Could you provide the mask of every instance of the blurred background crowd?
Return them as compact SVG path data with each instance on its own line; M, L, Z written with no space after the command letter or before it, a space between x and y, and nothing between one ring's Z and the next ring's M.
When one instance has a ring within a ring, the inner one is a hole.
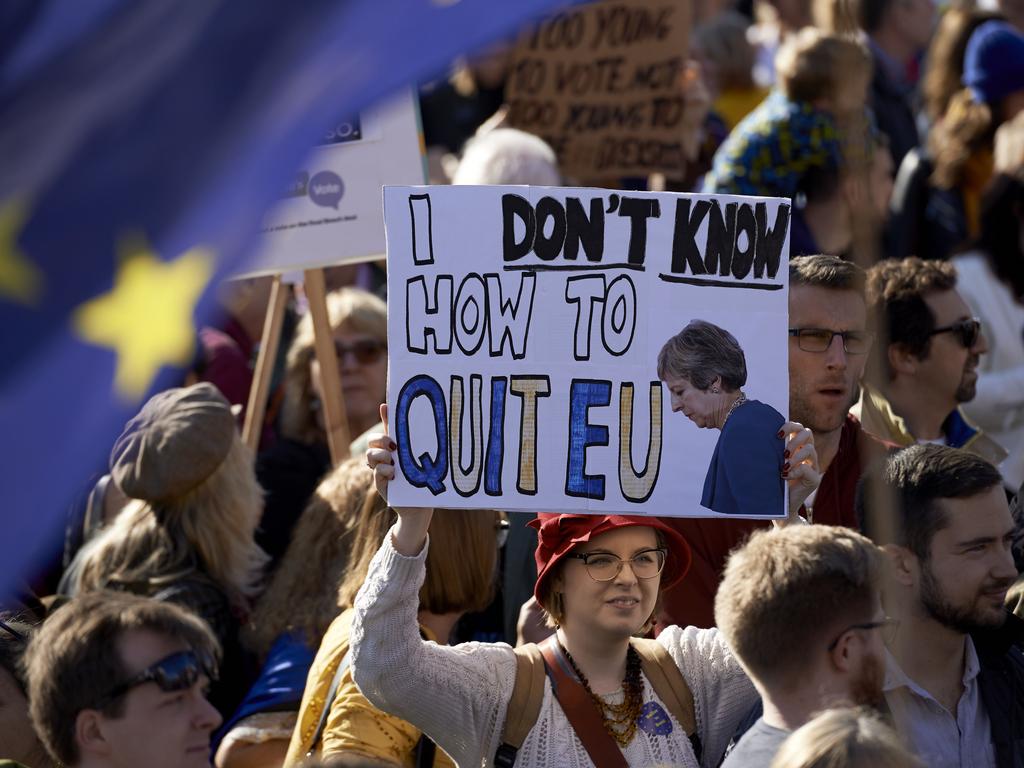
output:
M380 430L387 375L386 264L373 262L326 269L329 315L353 457L334 465L325 432L323 387L307 300L300 284L292 287L257 452L239 439L273 279L255 276L222 284L217 321L196 330L196 356L181 383L149 400L111 449L108 473L92 480L68 515L63 547L22 580L0 623L0 756L33 768L55 765L181 765L214 759L219 768L296 765L315 754L343 765L451 763L415 726L370 704L346 669L356 596L395 516L376 492L364 456L369 435ZM777 196L792 200L791 257L812 256L791 269L791 417L813 431L825 477L802 511L813 522L857 528L882 543L855 509L857 483L871 459L925 442L971 452L999 471L994 483L934 492L938 499L998 490L1006 503L1024 482L1024 1L1001 0L994 6L912 0L698 0L691 5L690 61L679 81L693 129L690 157L674 172L606 181L616 188ZM469 509L434 517L418 616L421 636L438 643L532 641L549 634L533 595L537 533L524 524L533 516ZM504 90L516 45L509 41L470 54L418 92L430 183L568 185L581 181L562 172L556 152L540 138L510 126ZM673 523L694 549L690 576L662 597L657 625L711 627L728 553L759 525L745 521L691 520ZM824 715L771 765L794 765L823 744L860 738L864 756L814 765L916 765L873 713L849 709ZM183 703L153 702L138 724L119 710L117 687L156 659L147 679L163 696L210 678L208 691ZM1007 753L945 755L942 765L1024 765L1014 729ZM1024 675L1003 704L1024 721ZM123 723L113 736L81 714L94 711ZM1016 580L1013 573L978 577L987 594ZM1016 517L1005 548L1018 560L1021 529ZM877 359L857 348L857 333L874 335ZM995 699L972 704L997 720Z

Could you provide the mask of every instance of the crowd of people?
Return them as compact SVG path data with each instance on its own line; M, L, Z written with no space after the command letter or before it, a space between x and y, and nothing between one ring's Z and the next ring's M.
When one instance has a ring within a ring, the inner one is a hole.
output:
M386 423L387 305L384 264L327 269L328 309L352 458L333 462L313 326L301 285L293 289L256 452L239 437L270 292L270 278L247 278L221 286L222 319L196 331L198 354L181 382L144 403L111 448L108 473L93 479L69 514L61 549L0 604L0 766L271 768L306 766L690 766L736 768L1024 766L1024 116L1024 10L1017 0L983 10L964 3L938 10L931 0L693 2L686 103L701 131L686 166L620 187L786 197L792 201L789 271L789 418L744 394L745 355L728 330L695 320L666 343L656 367L672 408L721 433L703 491L706 506L748 518L684 518L650 507L644 516L394 508L385 501L397 450ZM550 145L507 124L502 92L512 47L499 44L419 92L432 183L571 185ZM725 471L756 448L767 458ZM787 520L762 520L788 498Z

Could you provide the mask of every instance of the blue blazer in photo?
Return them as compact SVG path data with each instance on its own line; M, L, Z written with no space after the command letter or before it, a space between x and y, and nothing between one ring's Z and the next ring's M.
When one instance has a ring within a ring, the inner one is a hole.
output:
M726 421L712 456L705 481L701 503L704 507L725 514L777 516L784 513L784 481L781 476L785 446L783 438L778 437L778 433L785 420L773 407L755 400L749 400L736 408Z

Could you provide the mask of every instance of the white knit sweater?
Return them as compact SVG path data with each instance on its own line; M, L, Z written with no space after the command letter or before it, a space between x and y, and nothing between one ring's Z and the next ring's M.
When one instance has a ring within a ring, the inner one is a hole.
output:
M417 557L405 557L394 551L390 533L371 563L368 577L357 597L351 635L352 666L356 684L373 704L416 725L463 767L491 765L501 737L508 701L512 695L516 666L514 652L508 644L467 643L452 648L421 640L417 628L418 593L424 578L427 546ZM697 725L703 747L703 760L697 763L686 734L674 719L668 735L659 735L640 729L623 752L630 766L666 765L709 768L717 766L738 723L756 701L756 692L716 629L669 627L657 638L676 661L694 696ZM582 768L593 764L547 685L540 713L517 756L516 767L559 765ZM643 700L664 707L645 678Z

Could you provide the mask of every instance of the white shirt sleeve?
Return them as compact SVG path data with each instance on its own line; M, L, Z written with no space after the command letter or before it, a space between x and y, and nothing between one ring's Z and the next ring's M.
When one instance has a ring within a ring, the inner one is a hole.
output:
M718 765L739 723L757 701L758 697L755 689L718 630L672 626L665 629L657 639L669 651L690 687L694 699L697 730L703 747L701 765L710 768Z

